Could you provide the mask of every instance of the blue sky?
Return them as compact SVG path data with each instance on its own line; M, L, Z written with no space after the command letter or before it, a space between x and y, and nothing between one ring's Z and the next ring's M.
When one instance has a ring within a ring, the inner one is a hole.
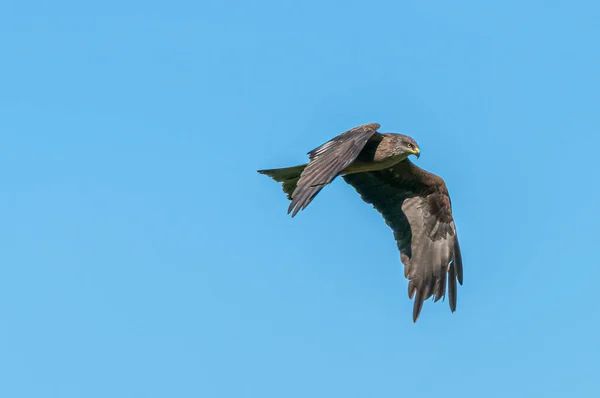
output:
M598 153L600 124L600 4L591 1L425 2L372 1L322 2L231 1L109 2L94 5L80 2L4 2L0 12L0 397L258 397L262 398L442 396L451 397L599 397L600 319L596 295L600 271L595 251L598 237ZM426 302L418 323L413 325L403 272L392 234L378 214L341 180L326 188L308 208L293 220L285 214L288 204L279 186L254 170L304 163L306 152L353 126L378 121L384 130L413 135L423 150L417 164L443 177L449 186L465 264L465 283L459 291L458 311L451 315L447 302Z

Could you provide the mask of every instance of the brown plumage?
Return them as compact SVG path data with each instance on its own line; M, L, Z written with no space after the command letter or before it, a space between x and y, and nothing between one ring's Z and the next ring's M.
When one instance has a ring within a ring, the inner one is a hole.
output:
M288 211L293 217L310 203L325 185L329 184L339 175L356 190L365 202L373 205L393 231L405 270L405 277L409 280L408 289L409 298L414 298L413 321L417 321L424 301L433 296L435 302L445 296L447 283L450 309L454 313L457 302L457 282L462 285L463 279L462 259L448 191L443 179L418 167L407 158L412 154L420 157L420 148L412 138L401 134L378 133L379 124L373 123L356 127L336 137L308 153L309 164L292 167L257 171L282 183L284 191L291 201Z

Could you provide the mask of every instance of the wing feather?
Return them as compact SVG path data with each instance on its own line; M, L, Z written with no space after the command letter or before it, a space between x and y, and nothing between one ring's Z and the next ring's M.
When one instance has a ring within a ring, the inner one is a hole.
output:
M310 161L303 171L291 196L292 199L288 209L288 214L292 212L292 218L301 210L305 209L316 196L324 186L330 183L348 166L355 160L364 147L367 142L377 131L380 126L377 122L356 127L343 133L313 150L308 153Z

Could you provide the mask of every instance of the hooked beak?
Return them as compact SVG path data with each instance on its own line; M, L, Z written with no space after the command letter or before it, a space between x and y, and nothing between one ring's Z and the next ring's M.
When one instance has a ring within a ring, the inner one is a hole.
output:
M420 148L416 148L412 151L413 153L416 157L417 158L421 157L420 156Z

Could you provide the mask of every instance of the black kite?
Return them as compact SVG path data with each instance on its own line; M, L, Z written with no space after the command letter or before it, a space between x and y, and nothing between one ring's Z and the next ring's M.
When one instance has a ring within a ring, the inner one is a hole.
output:
M325 185L329 184L339 175L356 190L365 202L373 205L393 231L405 270L405 277L409 280L408 289L409 298L415 298L413 310L413 322L417 321L424 301L434 295L434 302L445 296L447 277L450 310L454 313L457 302L457 282L462 285L463 279L462 259L448 191L443 179L418 167L408 159L409 154L419 157L420 149L414 139L405 135L376 132L381 127L376 122L354 128L336 137L308 153L310 163L293 167L257 171L283 184L283 189L291 202L288 211L293 217L310 203Z

